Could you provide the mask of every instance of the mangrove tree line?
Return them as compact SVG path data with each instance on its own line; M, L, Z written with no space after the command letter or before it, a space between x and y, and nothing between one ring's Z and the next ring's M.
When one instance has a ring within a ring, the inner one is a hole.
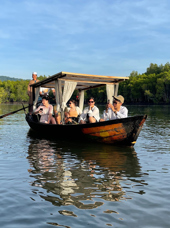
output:
M142 74L138 74L138 72L134 71L130 74L129 78L130 79L120 83L119 88L119 94L124 95L126 103L133 103L137 104L139 103L152 104L150 103L156 104L160 103L165 104L170 104L170 63L168 62L164 65L159 65L151 63L149 67L147 68L146 72ZM28 101L27 88L29 80L22 80L12 81L9 80L5 81L0 81L0 103L11 102L15 102ZM85 99L90 96L94 97L97 103L106 103L106 91L105 86L97 88L90 90L85 91ZM37 78L41 80L47 77L45 75ZM75 98L78 93L74 91L73 98Z

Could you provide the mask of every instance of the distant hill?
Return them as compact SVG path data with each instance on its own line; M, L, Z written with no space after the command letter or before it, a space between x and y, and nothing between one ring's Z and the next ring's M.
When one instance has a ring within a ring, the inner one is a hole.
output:
M9 80L11 81L15 81L20 80L22 79L16 78L5 76L0 76L0 81L3 81L1 82Z

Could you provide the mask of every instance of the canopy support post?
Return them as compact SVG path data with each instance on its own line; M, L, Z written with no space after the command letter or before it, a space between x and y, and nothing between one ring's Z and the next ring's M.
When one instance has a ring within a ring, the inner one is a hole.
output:
M107 98L107 103L111 103L112 105L113 101L113 98L115 90L115 88L114 84L106 84L106 88Z
M115 85L114 96L117 96L118 94L119 83L116 83Z
M33 107L33 112L36 108L36 106L38 101L40 89L40 86L36 88L37 89L33 91L35 91L34 96L35 100L34 98Z
M84 102L84 90L82 90L80 91L79 102L79 107L82 111L83 110Z

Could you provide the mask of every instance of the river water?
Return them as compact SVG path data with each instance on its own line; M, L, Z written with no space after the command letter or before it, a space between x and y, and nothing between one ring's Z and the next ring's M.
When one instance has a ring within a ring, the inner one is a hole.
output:
M117 147L94 143L84 143L60 140L54 141L36 137L29 129L22 111L4 118L0 120L0 227L7 228L31 228L62 227L69 228L94 227L155 228L170 228L170 161L170 120L169 116L170 110L170 106L127 106L129 110L129 115L143 114L147 114L148 118L145 123L140 135L134 148L122 147ZM19 109L21 105L0 105L0 115Z

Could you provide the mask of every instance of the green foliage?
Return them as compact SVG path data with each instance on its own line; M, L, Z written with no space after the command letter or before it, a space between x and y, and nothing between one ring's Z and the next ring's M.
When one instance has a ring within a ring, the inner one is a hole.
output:
M0 103L5 102L6 93L3 87L0 87ZM1 81L0 81L1 82ZM1 84L1 83L0 84Z
M29 81L30 80L25 80L13 81L7 80L9 81L0 82L0 103L5 102L13 102L28 101L27 88Z
M10 78L12 80L8 80L0 81L0 103L9 102L19 102L23 101L24 102L28 102L29 98L27 94L27 89L29 82L29 80L13 80L13 78ZM48 78L44 75L43 77L42 75L37 78L40 80L44 80L42 79ZM5 79L6 79L10 77L5 77ZM4 77L3 78L4 80Z
M40 75L40 76L36 78L41 81L42 80L46 79L48 77L44 75L45 76Z
M85 102L87 102L87 99L91 98L89 97L94 97L94 98L97 104L98 103L106 103L106 90L105 86L102 86L102 87L91 89L86 91L85 96Z
M119 90L119 94L121 94L125 97L125 101L127 102L140 103L153 103L157 104L158 103L169 103L170 101L170 63L166 63L163 67L162 63L159 67L157 64L155 64L151 63L149 68L148 66L146 73L142 74L138 74L135 70L130 75L129 80L126 81L122 83L120 83Z

